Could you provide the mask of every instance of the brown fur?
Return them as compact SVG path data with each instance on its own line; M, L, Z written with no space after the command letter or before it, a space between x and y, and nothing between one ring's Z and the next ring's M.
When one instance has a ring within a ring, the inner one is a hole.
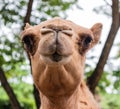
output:
M22 33L22 34L21 38L24 43L26 49L30 56L31 61L32 65L32 70L34 82L39 91L41 100L41 108L39 109L99 109L95 100L93 96L89 90L84 82L83 77L85 59L85 55L87 51L95 45L99 40L101 32L102 26L102 24L98 23L96 24L91 28L90 29L82 27L70 21L61 19L62 18L54 18L51 20L45 21L40 24L35 26L30 26L28 23L25 28L25 29Z

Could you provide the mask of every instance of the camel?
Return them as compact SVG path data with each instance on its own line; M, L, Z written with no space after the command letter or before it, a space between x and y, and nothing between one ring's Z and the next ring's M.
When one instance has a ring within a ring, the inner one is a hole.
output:
M99 108L92 94L84 81L83 77L84 73L85 59L87 51L97 44L100 38L102 28L102 24L98 23L94 24L91 28L87 28L80 26L76 24L71 21L67 20L57 17L54 18L40 23L40 24L33 26L27 23L24 30L21 35L21 39L24 45L24 47L28 53L29 54L32 66L32 74L34 82L36 86L39 91L39 93L41 100L41 105L40 109L99 109Z

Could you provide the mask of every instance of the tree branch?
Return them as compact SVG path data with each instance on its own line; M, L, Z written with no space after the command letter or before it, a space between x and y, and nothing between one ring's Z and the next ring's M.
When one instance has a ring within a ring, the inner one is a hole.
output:
M4 74L4 72L0 66L0 80L2 85L9 97L11 105L13 109L21 109L20 105L14 93L7 80ZM24 21L24 26L26 22L30 22L30 18L32 9L33 0L29 0L28 7L27 6L27 11Z
M24 25L26 23L30 23L30 18L32 10L33 2L33 0L29 0L28 4L27 9L26 15L24 19Z
M105 44L101 55L97 65L93 73L88 79L87 83L91 91L94 93L96 87L99 81L100 80L103 73L103 70L105 65L110 52L112 46L116 35L120 25L120 21L118 20L120 20L119 5L119 1L117 0L112 0L112 23L110 31L108 35L108 37Z
M35 85L33 83L33 89L34 87L33 92L34 96L37 109L41 109L40 108L41 103L39 93Z
M120 11L119 13L119 27L120 25Z
M111 6L110 2L109 4L108 1L104 0L105 3L109 6Z
M32 13L33 0L29 0L28 6L27 9L26 15L24 19L24 25L23 28L25 25L25 23L30 23L31 11ZM39 93L37 89L33 83L33 89L34 87L33 92L33 94L34 96L37 109L41 108L40 107L41 102L40 101ZM27 54L30 62L30 66L31 66L31 62L28 52ZM32 73L32 66L31 68L31 75Z
M21 107L17 99L15 94L14 93L7 80L4 74L4 72L0 66L0 80L2 85L6 92L9 97L12 108L13 109L21 109Z

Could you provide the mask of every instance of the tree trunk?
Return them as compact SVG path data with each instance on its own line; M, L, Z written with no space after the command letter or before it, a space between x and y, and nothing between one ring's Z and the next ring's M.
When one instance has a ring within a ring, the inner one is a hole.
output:
M24 19L24 24L23 29L25 27L25 23L30 23L31 11L32 13L33 0L29 0L28 4L27 9L26 15ZM40 103L41 105L40 100L39 93L37 89L33 83L33 89L34 87L33 92L33 94L34 96L37 109L41 108L40 107ZM30 61L29 54L27 52L29 60L31 69L31 75L32 73L31 60Z
M17 99L15 94L14 93L12 89L7 81L6 77L5 76L4 72L0 66L0 80L2 85L9 97L11 105L13 109L21 109L20 105ZM30 22L31 11L32 9L33 0L29 0L27 11L24 21L24 25L26 22Z
M24 19L24 24L28 22L29 23L30 22L31 12L32 12L33 0L29 0L28 4L27 9L26 15Z
M6 92L9 97L11 105L13 109L21 109L21 107L17 99L15 94L14 93L7 80L5 76L4 72L0 66L0 80L2 85Z
M119 1L117 0L112 0L112 23L110 31L108 35L108 37L105 44L99 60L97 65L93 73L90 77L88 77L87 83L91 91L94 93L96 87L99 81L100 80L103 73L103 70L105 65L110 52L112 46L116 35L118 31L120 24L120 19L119 15L120 17L119 8Z
M39 93L36 87L35 86L36 85L32 85L34 86L33 95L34 94L35 101L37 108L38 109L40 108L41 103Z

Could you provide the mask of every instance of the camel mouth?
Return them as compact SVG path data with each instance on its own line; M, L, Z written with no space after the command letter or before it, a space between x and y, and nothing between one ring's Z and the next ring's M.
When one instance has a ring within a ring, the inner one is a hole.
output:
M54 52L56 53L45 55L40 55L40 59L44 62L46 63L44 64L53 65L65 64L69 62L70 62L71 58L71 55L64 55L58 53L58 52Z
M56 62L58 62L62 60L62 55L61 55L56 52L55 53L51 55L51 59Z

